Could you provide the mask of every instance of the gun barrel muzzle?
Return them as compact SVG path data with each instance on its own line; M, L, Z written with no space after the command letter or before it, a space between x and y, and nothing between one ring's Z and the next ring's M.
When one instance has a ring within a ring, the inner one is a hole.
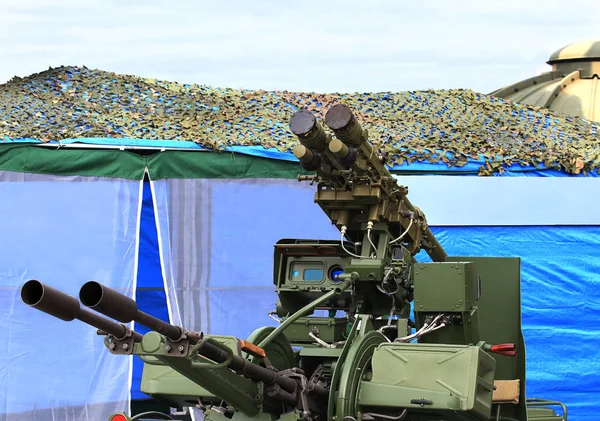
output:
M21 289L21 299L27 305L36 309L65 321L70 321L77 319L85 323L95 327L117 338L122 338L126 336L128 330L126 326L118 324L81 308L79 302L76 298L66 294L37 280L30 280L25 283ZM133 332L134 342L141 342L143 336L137 332Z
M124 323L130 322L136 318L138 310L137 303L132 299L95 281L89 281L82 286L79 293L79 297L82 304L109 317Z
M79 296L81 301L84 305L109 317L117 320L123 323L128 323L133 321L149 328L152 330L164 335L172 340L176 340L180 339L183 333L182 329L165 322L139 310L136 302L132 299L118 292L95 281L90 281L83 285L80 291Z
M21 298L24 303L36 309L51 315L64 321L71 321L77 318L80 311L80 305L76 298L68 295L56 289L46 285L37 280L30 280L25 283L21 289Z
M350 108L342 104L336 104L328 110L325 116L325 123L335 134L338 139L347 144L357 146L363 141L363 132L361 127Z

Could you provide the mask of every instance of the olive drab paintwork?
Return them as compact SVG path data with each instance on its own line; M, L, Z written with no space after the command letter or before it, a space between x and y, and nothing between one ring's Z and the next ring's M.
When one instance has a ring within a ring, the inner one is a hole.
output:
M107 349L114 354L139 356L144 363L141 391L175 408L192 407L203 409L206 421L360 421L382 420L441 421L528 421L567 421L567 410L560 402L528 398L526 391L525 345L521 328L520 258L449 256L430 229L424 212L410 202L406 185L401 187L385 166L386 157L371 144L369 136L349 107L338 103L328 110L323 121L329 130L309 110L300 110L291 118L290 129L300 142L293 150L305 172L297 180L315 185L315 202L340 231L339 239L283 239L274 244L273 281L278 298L270 315L279 321L278 327L258 327L247 339L185 331L141 312L134 301L98 283L86 283L79 292L82 304L123 323L134 321L152 329L142 337L124 326L99 316L87 320L76 299L33 280L23 286L22 296L24 303L68 321L76 317L101 327ZM422 250L432 259L423 263L416 259ZM68 303L68 315L59 303Z
M593 121L600 122L600 40L590 40L572 43L552 53L547 62L551 66L551 70L540 75L507 86L490 93L490 95L533 106L537 106L554 111L567 116L576 116Z

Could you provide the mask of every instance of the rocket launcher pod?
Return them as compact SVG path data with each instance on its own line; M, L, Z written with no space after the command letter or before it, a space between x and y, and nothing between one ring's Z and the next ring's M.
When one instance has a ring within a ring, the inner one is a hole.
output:
M301 144L295 147L294 152L304 170L316 172L314 176L300 175L297 180L318 182L315 201L348 241L363 243L367 257L377 248L369 238L384 232L389 244L404 247L414 256L424 249L433 261L442 262L448 256L429 228L424 214L417 208L413 206L407 196L408 188L399 185L385 165L384 158L368 140L368 130L362 128L352 110L344 104L336 104L325 113L325 124L336 137L332 138L317 121L315 116L306 108L293 115L290 121L290 129L298 138ZM365 236L366 224L372 224L371 235ZM314 154L317 147L322 159L316 160L310 153Z

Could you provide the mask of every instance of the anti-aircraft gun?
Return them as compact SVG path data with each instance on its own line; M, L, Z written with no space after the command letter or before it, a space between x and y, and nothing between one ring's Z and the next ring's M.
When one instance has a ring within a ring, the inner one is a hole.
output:
M408 201L408 188L401 186L385 166L385 158L368 141L368 134L348 107L339 103L327 111L324 124L332 131L330 135L308 109L296 112L290 122L290 128L300 141L293 151L307 175L300 175L298 180L316 183L315 201L340 231L338 240L282 239L274 247L274 284L279 297L271 316L279 319L279 326L257 328L248 339L186 331L141 312L133 300L94 281L84 284L79 293L81 304L123 324L119 324L80 307L79 301L33 279L21 288L23 302L66 321L78 319L97 328L111 354L136 355L145 362L141 391L175 408L195 406L204 410L206 420L219 421L390 421L518 420L557 421L567 419L567 410L561 402L525 398L525 348L521 326L520 291L520 262L518 258L449 257L430 229L424 213ZM143 336L126 326L132 320L152 330ZM114 414L112 421L130 421L126 414ZM431 261L418 261L424 251Z

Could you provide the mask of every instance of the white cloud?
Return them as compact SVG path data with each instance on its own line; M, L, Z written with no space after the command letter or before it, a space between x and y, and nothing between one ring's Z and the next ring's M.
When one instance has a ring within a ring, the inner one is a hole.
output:
M366 91L461 87L486 92L536 74L553 51L581 38L600 37L600 2L578 0L570 2L568 7L556 0L456 1L429 0L420 2L315 0L223 1L152 1L2 0L0 7L0 83L15 75L24 76L44 70L49 66L82 65L122 73L219 86L273 89L329 91Z

